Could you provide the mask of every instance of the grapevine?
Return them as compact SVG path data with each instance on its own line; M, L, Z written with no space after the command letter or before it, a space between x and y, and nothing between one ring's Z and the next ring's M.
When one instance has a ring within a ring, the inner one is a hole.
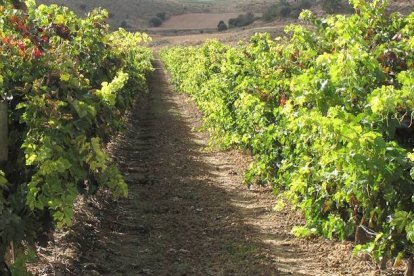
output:
M337 15L324 18L317 17L309 11L303 11L300 17L302 24L286 26L286 37L273 39L267 34L255 34L247 45L229 46L212 40L199 47L175 47L162 50L162 57L178 90L188 93L193 97L204 114L206 125L212 133L214 141L224 147L234 146L250 149L255 159L246 173L246 182L272 186L277 197L277 208L283 208L287 200L302 211L306 219L306 225L295 227L292 232L299 236L322 235L328 238L351 239L356 243L355 251L368 253L375 260L384 264L389 260L414 257L414 157L413 153L414 71L414 13L407 16L386 13L387 1L350 0L356 11L353 15Z
M34 0L24 1L0 1L0 99L9 103L9 160L1 166L0 180L0 265L10 242L20 246L22 240L31 245L55 225L59 227L70 226L72 222L74 201L79 194L90 195L95 193L99 187L108 187L116 197L127 195L127 186L117 167L105 151L105 145L113 134L122 128L122 116L131 105L137 91L146 91L146 75L152 68L150 50L141 45L151 39L145 34L132 34L122 29L111 33L106 22L109 13L97 8L82 20L67 8L55 5L37 5Z

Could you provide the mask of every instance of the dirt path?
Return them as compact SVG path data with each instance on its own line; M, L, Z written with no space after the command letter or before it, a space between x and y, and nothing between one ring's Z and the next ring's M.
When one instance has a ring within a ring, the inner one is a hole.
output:
M130 197L105 212L96 249L88 251L82 258L81 263L86 263L79 272L88 274L88 267L102 274L123 275L151 274L156 275L250 275L254 274L267 275L277 275L276 264L262 252L254 234L257 230L254 226L245 224L244 220L249 213L260 216L266 213L265 206L248 206L253 198L247 194L239 192L244 160L239 160L239 164L235 165L240 155L229 153L207 152L205 148L208 140L208 134L195 131L201 126L199 114L185 96L170 92L163 70L158 70L149 81L150 93L145 100L139 103L131 119L129 131L114 143L113 151L126 174L126 178L130 188Z
M30 268L37 275L375 275L375 269L370 262L351 257L352 244L348 242L333 242L322 239L303 240L292 237L289 233L293 225L301 222L300 216L289 210L273 212L274 197L268 190L256 188L250 191L242 183L242 175L250 158L238 152L207 151L208 133L200 131L201 117L194 104L187 96L172 92L164 71L158 61L156 70L149 80L150 93L140 98L130 116L127 131L112 142L110 148L126 177L130 194L127 200L111 201L104 195L97 196L99 200L79 201L75 224L71 230L57 233L55 241L46 248L39 248L40 263Z

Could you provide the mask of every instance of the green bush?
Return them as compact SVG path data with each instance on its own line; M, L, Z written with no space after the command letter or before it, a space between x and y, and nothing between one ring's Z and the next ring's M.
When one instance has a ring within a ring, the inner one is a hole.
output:
M262 18L265 21L270 21L277 17L279 9L277 4L274 4L272 5L266 9L267 10L263 13Z
M310 9L312 6L312 1L310 0L299 0L295 6L295 10L296 8L299 12L305 9Z
M294 3L293 5L287 1L280 1L279 3L269 6L265 11L262 16L263 21L270 21L278 17L297 17L300 12L304 9L306 9L310 8L312 4L310 0L301 0L299 1Z
M255 20L256 19L253 13L250 12L245 14L241 14L236 18L230 18L228 24L230 28L235 27L242 27L247 26L253 23Z
M105 10L97 9L89 13L87 17L81 18L67 8L54 5L39 5L29 0L24 7L16 8L17 1L3 1L0 11L0 53L0 100L8 100L9 116L9 158L0 171L0 265L2 267L6 250L12 241L16 247L24 244L33 245L39 236L55 226L62 227L72 225L74 203L78 195L92 195L101 187L109 188L116 197L127 195L127 186L118 168L105 150L105 145L114 134L121 129L123 116L132 103L138 91L146 89L145 74L151 70L151 52L140 44L149 40L145 34L132 34L122 29L111 33L106 22L108 14ZM24 251L16 248L16 252Z
M321 5L323 10L328 13L331 14L335 13L336 12L340 9L342 1L343 0L321 0Z
M123 20L120 25L120 27L125 29L129 27L128 23L124 20Z
M158 27L162 25L163 22L159 17L155 16L156 17L152 17L149 22L150 26L154 27Z
M284 6L280 8L280 16L283 17L287 17L291 14L292 10L290 6Z
M228 28L225 22L224 21L220 21L217 27L217 29L219 32L227 30Z
M157 13L156 17L160 18L162 21L168 20L167 19L167 13L165 12L160 12L158 13Z

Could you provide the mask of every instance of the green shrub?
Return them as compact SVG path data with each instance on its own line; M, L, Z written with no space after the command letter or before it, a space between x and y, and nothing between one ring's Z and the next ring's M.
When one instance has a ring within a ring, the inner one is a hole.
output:
M262 18L265 21L270 21L277 17L278 13L278 5L276 4L274 4L272 5L266 9L267 10L263 13Z
M125 20L121 22L120 27L125 29L126 28L130 27L129 26L128 24Z
M162 21L159 17L155 16L156 17L152 17L149 22L150 26L154 27L158 27L162 25L163 22Z
M255 20L256 19L253 13L249 12L245 14L240 14L237 18L233 18L229 19L229 26L230 28L235 27L242 27L247 26L253 23Z
M302 11L304 9L310 9L312 6L312 2L309 0L300 0L300 2L299 0L295 6L295 9L299 10L297 11Z
M160 18L162 21L168 20L167 19L167 13L165 12L160 12L158 13L157 13L156 17Z
M262 18L265 21L270 21L278 17L284 18L287 17L297 17L299 14L303 9L307 9L311 7L311 3L310 0L301 0L293 5L287 1L280 1L276 4L273 4L267 8L265 12L263 13Z
M341 0L322 0L321 3L322 9L326 12L330 14L337 12L341 6Z
M217 29L219 32L227 30L228 28L227 24L222 20L221 20L218 25L217 28Z
M291 14L292 10L290 6L284 6L280 8L280 12L279 13L281 17L287 17Z

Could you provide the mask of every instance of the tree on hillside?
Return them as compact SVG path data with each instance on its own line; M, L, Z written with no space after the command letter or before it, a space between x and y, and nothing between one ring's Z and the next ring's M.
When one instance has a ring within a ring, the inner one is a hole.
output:
M331 14L336 12L339 8L342 1L340 0L324 0L321 2L322 8L325 12L326 12Z
M218 25L217 28L219 32L227 30L228 28L227 24L222 20L221 20Z
M149 22L149 24L153 27L158 27L162 25L162 21L161 18L160 18L157 16L153 17L152 17Z
M165 12L160 12L155 15L163 21L167 20L167 13Z
M255 17L253 13L249 12L245 14L240 14L237 18L233 18L229 19L229 26L230 28L237 27L242 27L247 26L251 24L255 21Z

